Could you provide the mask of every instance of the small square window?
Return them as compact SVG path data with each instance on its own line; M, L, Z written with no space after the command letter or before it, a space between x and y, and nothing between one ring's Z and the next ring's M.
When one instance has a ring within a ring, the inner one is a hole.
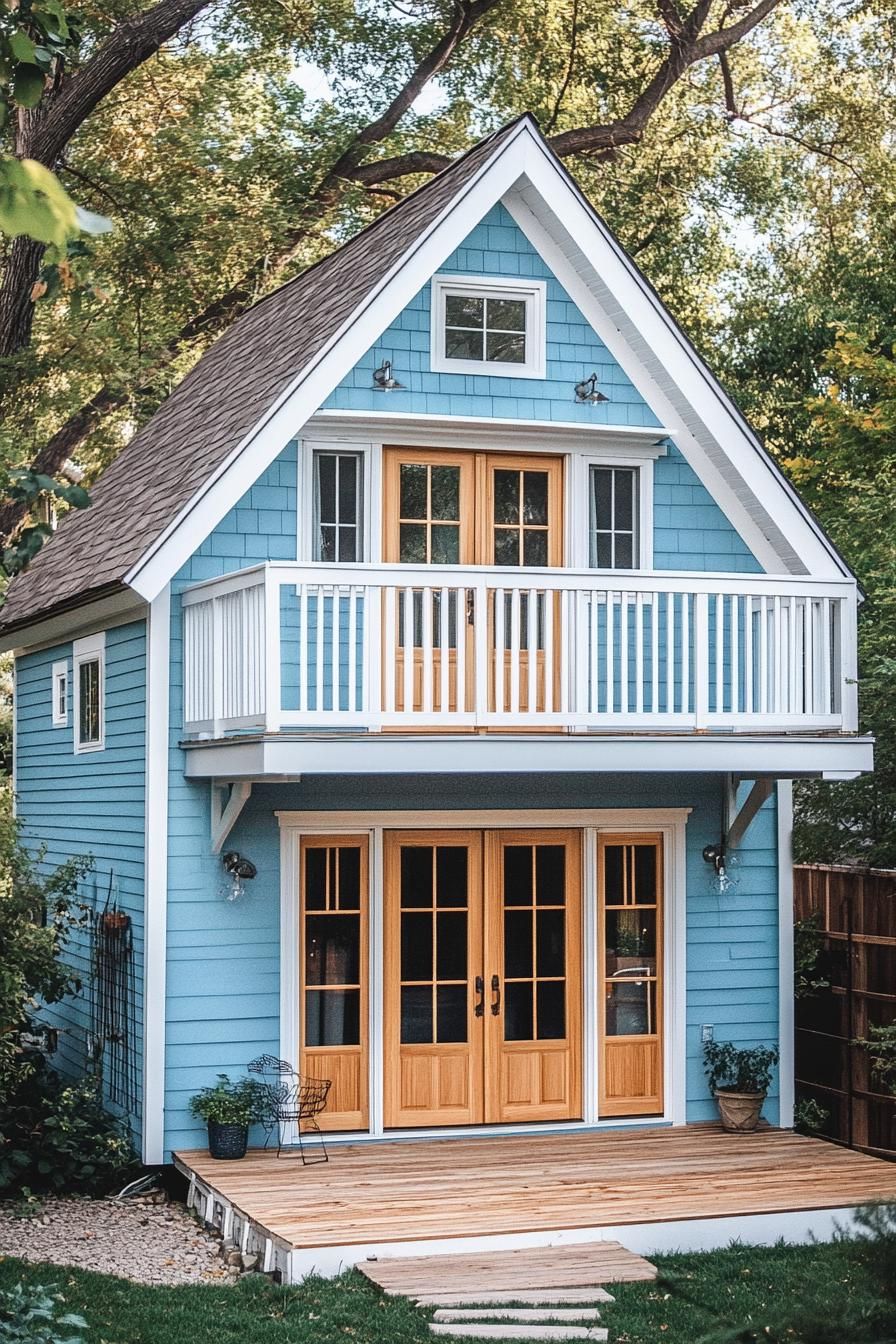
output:
M66 727L68 722L68 661L55 662L52 667L52 705L51 709L52 725L56 727Z
M73 647L74 680L73 693L73 704L75 719L74 750L78 753L101 750L104 746L104 734L105 690L104 681L105 659L105 643L103 634L76 641Z
M432 283L432 368L437 371L541 378L545 377L545 282L436 276Z
M314 559L323 562L350 563L362 560L362 457L356 453L324 452L314 452Z
M592 466L590 470L590 565L595 568L629 570L639 568L640 473L638 468L601 466Z

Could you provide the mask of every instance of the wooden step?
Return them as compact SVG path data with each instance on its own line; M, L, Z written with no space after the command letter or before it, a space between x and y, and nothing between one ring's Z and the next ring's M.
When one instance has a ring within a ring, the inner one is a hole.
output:
M506 1324L444 1324L432 1323L429 1328L433 1335L482 1340L495 1339L529 1341L562 1341L577 1340L606 1341L608 1337L607 1328L570 1325L554 1325L538 1324L528 1325Z
M592 1286L583 1288L570 1288L555 1290L525 1291L489 1292L485 1290L476 1290L466 1294L449 1293L415 1296L416 1305L446 1308L482 1306L497 1306L505 1304L518 1304L536 1307L554 1304L561 1306L573 1303L612 1303L615 1299L601 1287Z
M555 1307L533 1308L501 1307L491 1308L438 1309L435 1313L435 1322L454 1322L498 1320L514 1321L524 1323L569 1322L580 1323L600 1320L600 1312L594 1307L566 1308Z

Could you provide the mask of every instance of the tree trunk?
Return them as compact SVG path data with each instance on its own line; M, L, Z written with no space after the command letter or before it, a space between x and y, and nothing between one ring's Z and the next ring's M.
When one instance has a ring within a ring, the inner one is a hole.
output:
M0 294L0 359L10 357L30 344L35 305L31 295L33 286L38 277L45 249L44 244L20 235L12 244ZM0 403L5 389L0 386Z

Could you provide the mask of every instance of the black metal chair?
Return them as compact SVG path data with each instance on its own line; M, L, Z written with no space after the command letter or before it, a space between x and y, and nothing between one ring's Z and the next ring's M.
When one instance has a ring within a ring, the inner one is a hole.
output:
M265 1053L248 1064L248 1071L258 1076L266 1097L267 1109L261 1122L266 1132L265 1149L276 1129L278 1158L283 1155L282 1125L295 1124L299 1152L303 1165L309 1165L328 1161L328 1155L317 1117L325 1108L332 1080L312 1078L298 1073L288 1061ZM302 1126L303 1122L316 1134L322 1156L307 1157L303 1143Z

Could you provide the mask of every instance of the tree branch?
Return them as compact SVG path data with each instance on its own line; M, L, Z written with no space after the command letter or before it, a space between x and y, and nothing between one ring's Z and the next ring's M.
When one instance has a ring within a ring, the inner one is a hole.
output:
M562 103L570 84L574 69L577 51L578 25L578 0L573 0L569 56L565 76L557 95L552 112L545 127L545 133L549 134L553 130L559 115Z
M434 152L421 150L408 152L401 155L360 164L350 170L347 174L352 180L368 186L410 175L424 173L437 173L450 164L452 160L449 156Z

